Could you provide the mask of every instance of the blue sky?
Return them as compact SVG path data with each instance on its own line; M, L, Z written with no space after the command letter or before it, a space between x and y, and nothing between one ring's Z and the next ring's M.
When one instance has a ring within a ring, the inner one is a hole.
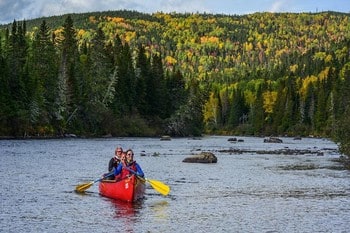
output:
M350 0L0 0L0 24L11 23L14 19L19 20L36 18L44 16L62 15L68 13L75 13L123 9L130 10L134 10L147 13L162 12L175 12L186 13L195 12L204 13L202 12L217 14L222 13L232 15L236 14L241 15L259 12L311 12L334 11L350 13Z

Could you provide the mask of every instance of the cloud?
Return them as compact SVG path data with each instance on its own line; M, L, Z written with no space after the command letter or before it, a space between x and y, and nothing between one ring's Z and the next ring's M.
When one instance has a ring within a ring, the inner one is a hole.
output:
M59 15L70 13L78 13L98 11L114 10L123 9L137 10L142 11L143 7L136 2L140 2L136 0L66 0L0 0L0 23L7 23L12 22L13 19L19 20L36 18L44 16L48 16Z
M26 3L26 0L10 1L12 0L0 0L0 23L4 20L9 21L13 21L15 18L16 12L21 12L23 11L23 7Z
M206 7L205 1L199 0L141 0L143 1L135 0L0 0L0 23L8 23L14 19L19 20L36 18L46 16L60 15L70 13L77 13L101 11L116 10L133 10L141 12L150 13L158 12L162 11L167 13L172 12L210 12L210 8Z
M167 12L165 13L176 12L188 12L186 13L195 12L204 12L204 11L208 12L210 10L204 5L206 5L205 1L199 0L157 0L152 2L158 6L157 11ZM154 12L154 7L148 9L148 12ZM148 5L148 6L152 6L153 5Z
M273 2L271 7L269 11L272 12L280 12L284 9L280 9L285 5L285 1L281 0L277 0L279 1L275 1Z

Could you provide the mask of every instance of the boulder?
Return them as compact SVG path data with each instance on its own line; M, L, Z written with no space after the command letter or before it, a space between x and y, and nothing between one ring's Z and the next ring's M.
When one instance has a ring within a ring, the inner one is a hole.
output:
M237 142L237 138L233 137L235 138L229 138L228 141L231 142Z
M268 137L270 138L265 138L264 141L264 143L283 143L283 142L280 138L274 137Z
M185 158L182 162L193 163L217 163L217 158L213 153L209 152L200 152L202 153L189 157Z
M171 137L167 135L162 135L164 136L161 136L160 140L163 141L170 141L171 139Z

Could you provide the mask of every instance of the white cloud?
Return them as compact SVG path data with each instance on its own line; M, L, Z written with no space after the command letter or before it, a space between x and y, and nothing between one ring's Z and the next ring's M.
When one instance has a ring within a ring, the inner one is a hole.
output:
M269 11L272 12L279 12L283 10L284 9L280 9L285 5L283 4L287 3L283 0L279 0L274 2L273 3Z

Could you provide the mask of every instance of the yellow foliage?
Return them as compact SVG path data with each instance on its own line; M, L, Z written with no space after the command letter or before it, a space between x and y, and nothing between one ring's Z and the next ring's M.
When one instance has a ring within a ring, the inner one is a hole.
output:
M212 91L209 97L209 98L204 107L204 121L207 123L211 122L216 123L217 123L217 116L218 106L219 102L217 98L214 97L214 93Z
M206 21L210 24L214 24L217 23L217 22L215 18L211 18Z
M296 63L295 65L291 65L290 67L290 71L294 73L294 71L295 73L298 68L298 66Z
M55 33L55 42L60 41L64 40L63 39L63 34L62 36L63 28L64 27L61 27L53 31L54 35Z
M251 105L255 102L256 98L256 97L252 91L248 90L244 91L244 94L246 102L247 103L250 105Z
M332 54L331 56L330 54L326 56L325 61L327 63L333 62L332 61L333 59Z
M271 113L273 112L273 108L277 98L277 92L275 91L268 91L263 93L263 107L265 112L267 113Z
M322 80L326 79L327 78L329 73L330 67L326 67L325 70L321 71L319 74L319 79Z
M85 34L85 30L81 29L77 31L79 32L77 34L78 38L83 38L84 34Z
M125 32L124 37L124 38L127 43L131 43L129 42L132 41L136 36L136 32L132 32L128 31L129 32Z
M300 91L301 96L305 98L307 91L308 86L312 83L317 82L318 78L316 76L310 75L312 76L307 76L307 77L303 79Z
M244 46L245 50L249 52L253 50L253 44L249 42L250 43L245 42L247 43L244 43Z
M173 65L177 63L177 61L174 57L170 56L166 56L165 59L165 63L168 65Z
M118 24L119 23L125 22L125 19L120 17L107 17L107 20L110 21L114 22Z
M208 36L204 36L200 38L202 44L205 43L215 43L213 44L219 43L219 38L214 36L206 37Z

